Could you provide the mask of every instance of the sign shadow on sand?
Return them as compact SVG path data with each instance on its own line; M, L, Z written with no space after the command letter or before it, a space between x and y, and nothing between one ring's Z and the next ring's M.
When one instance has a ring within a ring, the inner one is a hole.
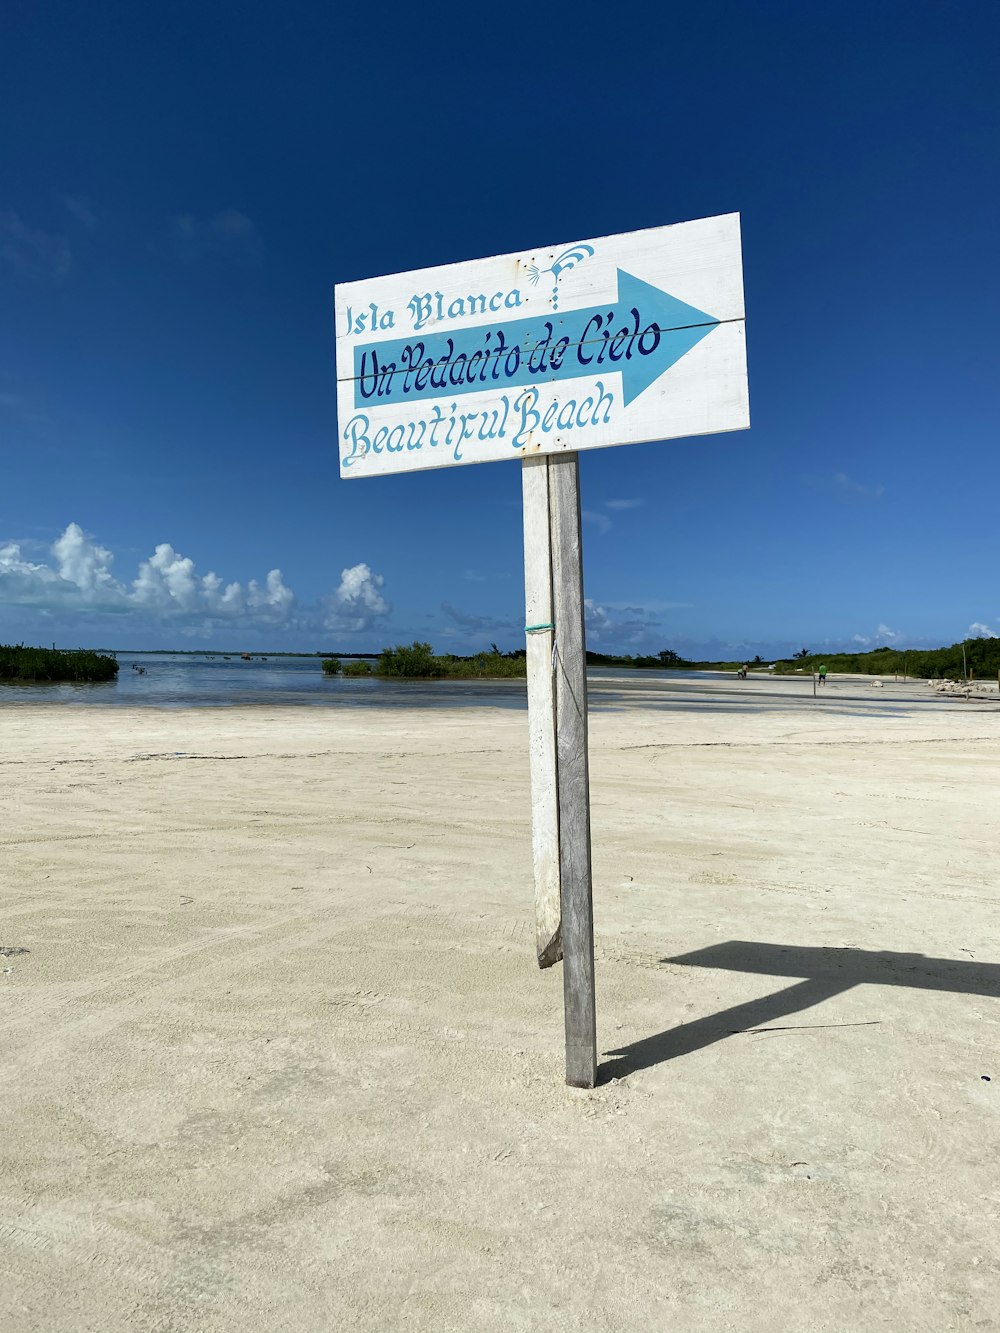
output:
M677 1026L606 1053L600 1069L602 1083L688 1054L734 1035L748 1033L803 1011L861 984L894 985L919 989L1000 998L1000 964L932 958L919 954L839 948L786 946L746 941L730 941L685 954L661 959L662 963L794 978L797 982L774 993ZM822 1023L788 1025L809 1028L875 1025L881 1020L875 1019L866 1024Z

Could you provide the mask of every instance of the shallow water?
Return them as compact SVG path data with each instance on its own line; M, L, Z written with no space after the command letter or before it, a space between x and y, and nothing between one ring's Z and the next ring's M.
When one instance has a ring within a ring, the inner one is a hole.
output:
M120 671L116 681L99 684L0 684L0 707L45 703L105 707L141 707L164 708L272 705L335 707L455 708L467 706L526 709L526 683L522 680L418 681L325 677L318 657L255 657L250 662L220 654L150 654L118 652ZM873 698L860 682L839 681L812 697L811 679L754 677L743 683L729 672L632 670L598 667L588 670L590 711L617 711L636 706L700 712L754 712L802 708L806 704L862 717L905 712L937 696L908 694L905 698Z
M324 676L320 657L255 657L247 662L237 656L136 653L116 653L120 668L117 680L98 684L54 683L0 685L0 707L10 704L67 703L87 706L172 708L277 705L414 707L480 705L526 708L525 681L406 681Z

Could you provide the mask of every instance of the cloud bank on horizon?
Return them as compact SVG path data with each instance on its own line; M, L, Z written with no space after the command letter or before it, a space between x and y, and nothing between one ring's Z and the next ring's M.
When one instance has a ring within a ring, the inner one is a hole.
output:
M364 561L342 568L337 586L313 603L302 603L276 567L261 580L226 581L213 570L199 574L194 560L165 542L157 544L149 557L140 561L134 578L126 582L114 572L115 555L72 521L48 549L48 559L31 559L17 540L0 543L0 638L79 636L79 641L106 640L112 626L119 638L125 631L198 641L212 647L215 637L233 631L267 637L269 647L314 648L326 633L358 635L379 632L399 640L437 636L458 652L473 650L495 636L507 646L520 641L520 607L505 615L475 614L444 600L440 625L426 614L419 629L393 623L394 606L384 594L385 578ZM731 660L759 655L770 658L787 656L804 645L816 652L865 651L878 647L939 647L880 622L874 630L839 639L830 636L805 645L796 642L704 640L665 623L664 614L691 608L691 602L612 602L585 599L586 640L593 649L622 654L655 652L667 646L691 660ZM966 637L1000 637L1000 628L983 619L970 623Z
M35 625L58 616L63 624L81 622L90 626L103 619L173 629L187 637L208 636L225 627L315 633L325 629L354 634L374 629L393 609L382 593L384 579L363 562L342 570L339 585L316 606L302 606L277 567L269 571L263 581L225 582L215 571L199 574L192 559L177 552L170 543L159 543L150 557L140 562L136 578L126 584L113 573L114 554L91 537L73 521L50 547L50 562L26 559L19 542L0 544L0 612L14 610Z

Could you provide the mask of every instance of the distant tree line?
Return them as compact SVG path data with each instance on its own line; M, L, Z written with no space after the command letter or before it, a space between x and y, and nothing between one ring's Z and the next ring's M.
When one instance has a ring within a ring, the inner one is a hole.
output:
M879 647L863 653L815 653L806 648L801 649L791 659L776 660L774 668L776 674L789 674L799 671L812 672L822 662L832 674L838 672L877 675L902 675L922 679L947 679L962 680L964 670L976 678L995 679L1000 668L1000 638L975 638L936 649L903 650L886 647Z
M653 655L618 655L594 652L588 650L586 655L588 666L609 666L623 668L669 670L718 670L735 669L743 664L744 659L728 661L710 661L687 659L673 650L665 649ZM763 665L763 659L758 656L752 664Z
M374 666L368 661L352 661L345 664L335 657L324 659L322 665L324 673L329 676L340 674L351 677L375 676L385 678L433 679L522 678L526 677L526 653L523 649L503 654L494 643L489 650L466 657L449 654L435 655L429 643L415 641L409 645L400 645L382 650Z
M672 650L662 650L654 655L619 655L595 652L588 650L586 654L587 664L597 666L608 666L645 669L692 669L692 664Z
M976 678L995 679L1000 668L1000 638L976 638L935 649L896 649L885 646L858 653L813 652L805 646L788 658L772 660L775 674L812 673L822 662L832 674L837 672L876 675L901 675L922 679L963 679L963 669ZM752 669L772 666L758 654L735 661L706 661L686 659L669 648L654 655L617 655L587 651L587 665L646 669L733 670L747 663Z
M977 638L936 649L906 650L883 647L856 653L813 652L805 646L790 657L773 661L774 674L812 673L822 662L830 673L850 673L876 675L903 675L923 679L963 679L963 646L965 651L964 667L973 677L995 679L1000 668L1000 638ZM365 661L341 662L345 654L324 659L323 670L328 675L426 679L455 678L513 678L526 676L526 656L524 648L503 653L494 642L487 651L467 656L434 653L430 644L418 642L383 649L374 665ZM587 665L644 670L735 670L744 665L761 669L772 665L760 656L715 661L688 659L668 648L651 655L610 654L587 650Z

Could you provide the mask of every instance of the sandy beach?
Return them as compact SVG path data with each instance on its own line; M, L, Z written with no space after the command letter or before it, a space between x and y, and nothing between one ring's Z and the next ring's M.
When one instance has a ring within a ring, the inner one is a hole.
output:
M15 1333L419 1330L428 1333L540 1330L956 1330L1000 1328L1000 802L1000 699L939 698L926 686L833 679L817 701L802 680L690 685L668 708L654 682L594 688L591 763L600 1086L590 1093L563 1086L561 969L534 965L526 719L517 709L123 709L0 703L0 1260L4 1329Z

